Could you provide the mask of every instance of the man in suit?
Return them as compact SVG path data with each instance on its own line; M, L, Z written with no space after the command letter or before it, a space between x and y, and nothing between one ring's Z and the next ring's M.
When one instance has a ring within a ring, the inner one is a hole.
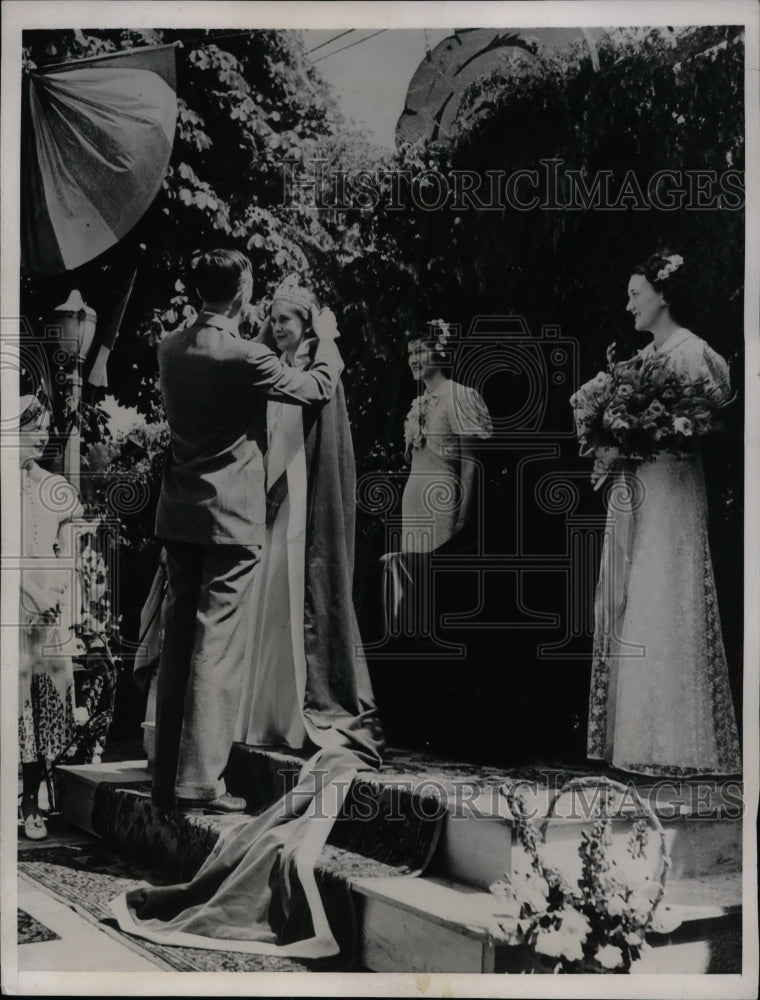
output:
M153 800L159 807L202 808L217 812L243 811L246 801L227 795L222 776L227 763L242 684L251 589L265 531L266 510L265 481L261 444L265 440L267 399L318 407L332 397L344 364L334 342L337 332L331 311L313 312L312 318L319 343L315 362L307 373L283 365L267 346L240 338L238 324L253 287L250 261L237 250L214 250L197 259L192 276L203 306L195 325L171 333L160 343L158 355L161 388L171 435L171 448L164 471L155 529L166 549L168 588L165 627L157 687L155 759L153 769Z

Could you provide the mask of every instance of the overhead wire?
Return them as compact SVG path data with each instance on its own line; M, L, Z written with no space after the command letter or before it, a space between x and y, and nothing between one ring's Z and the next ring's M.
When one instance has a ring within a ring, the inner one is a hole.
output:
M331 56L339 53L370 40L371 39L388 30L389 29L381 29L352 43L351 43L326 54L318 59L314 60L314 64L316 64Z
M349 30L339 33L328 40L306 51L307 55L322 48L343 37L354 32L357 29L347 29Z

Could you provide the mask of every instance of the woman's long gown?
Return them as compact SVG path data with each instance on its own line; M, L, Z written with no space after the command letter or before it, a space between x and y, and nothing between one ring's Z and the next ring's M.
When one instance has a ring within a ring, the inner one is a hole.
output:
M684 457L663 453L654 461L641 463L618 478L611 495L597 595L588 738L588 757L603 759L624 770L651 775L729 774L741 770L738 736L720 624L707 529L707 508L702 462L698 453ZM677 330L658 350L667 354L673 369L692 378L705 377L725 400L730 396L729 376L725 361L691 331ZM655 348L650 344L642 353L651 354Z
M379 767L384 741L375 706L352 602L355 489L354 457L341 386L331 401L319 410L269 403L268 504L273 513L252 598L248 673L241 699L236 736L250 743L318 748L304 765L295 787L261 814L242 817L222 833L209 857L189 884L138 889L119 896L110 904L123 930L156 942L277 956L314 958L337 954L340 948L315 876L314 867L358 773ZM294 362L306 368L312 357L308 341Z
M294 748L358 745L379 758L383 739L352 601L355 494L354 456L342 388L340 384L333 399L318 411L280 402L268 403L267 487L269 504L277 509L268 528L262 559L253 588L246 672L234 737L251 745L287 745ZM311 361L310 340L298 350L293 363L305 369Z
M489 438L492 433L491 419L484 402L476 390L448 379L433 390L426 390L419 403L423 439L418 446L413 439L407 446L407 455L411 467L402 498L402 550L406 552L432 552L449 542L457 532L473 525L464 523L462 514L467 498L463 497L462 441ZM407 427L415 411L414 406L407 420ZM470 509L475 510L477 505L471 504Z
M402 497L401 535L396 552L386 558L384 583L387 626L394 640L394 664L385 670L378 684L390 737L403 746L419 746L433 752L472 756L478 754L483 740L482 720L490 684L484 659L476 651L477 636L446 619L467 614L478 603L477 582L473 569L479 558L481 466L474 452L478 444L492 435L492 422L483 399L475 389L447 379L415 400L405 423L406 456L411 466ZM399 711L398 689L403 689L408 710Z

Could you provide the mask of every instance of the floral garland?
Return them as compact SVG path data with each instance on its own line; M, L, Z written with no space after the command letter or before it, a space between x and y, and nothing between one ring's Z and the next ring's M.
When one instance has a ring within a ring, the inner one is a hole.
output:
M626 847L632 859L646 859L650 822L659 835L661 856L659 885L647 877L648 886L634 889L615 876L616 861L607 855L613 840L610 814L597 816L581 836L578 852L581 862L581 875L574 887L558 869L547 863L544 857L546 819L542 827L528 813L523 795L516 792L517 784L500 789L507 801L519 841L531 865L528 871L509 873L489 887L502 904L496 919L500 931L515 946L524 948L540 968L548 963L554 973L601 972L629 972L632 964L647 947L646 934L654 925L655 913L662 898L670 861L662 826L642 799L636 799L650 819L635 819ZM612 791L628 794L626 787L607 779L579 779L564 787L553 803L572 786L578 789L590 784L602 792L597 806L608 811Z

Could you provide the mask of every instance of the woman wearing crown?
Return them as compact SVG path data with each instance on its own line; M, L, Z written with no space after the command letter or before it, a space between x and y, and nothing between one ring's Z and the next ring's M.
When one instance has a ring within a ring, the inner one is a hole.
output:
M355 500L355 464L344 394L340 382L332 400L319 410L277 402L267 403L267 536L253 594L247 659L251 667L245 678L236 727L236 739L252 745L285 745L295 748L358 745L379 760L383 739L352 601ZM272 338L285 363L306 370L312 362L316 343L310 319L316 297L292 275L274 293L269 322L261 339Z
M355 493L354 455L342 388L339 382L331 400L319 408L270 401L267 405L267 531L251 597L245 669L234 738L252 745L287 746L312 752L288 794L263 811L223 830L214 849L190 883L135 889L110 903L123 930L157 942L285 957L322 958L340 952L313 869L358 772L379 767L384 743L352 602ZM319 317L320 339L338 332L317 312L315 296L291 277L278 287L261 340L272 340L287 365L307 370L318 356L313 324Z

